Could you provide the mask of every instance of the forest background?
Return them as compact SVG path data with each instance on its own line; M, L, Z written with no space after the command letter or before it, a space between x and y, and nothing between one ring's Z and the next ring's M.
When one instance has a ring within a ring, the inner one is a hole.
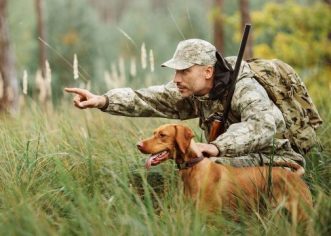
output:
M313 192L316 210L312 217L315 233L323 235L330 232L331 218L330 188L331 179L330 108L329 95L331 91L331 2L327 0L243 0L237 1L215 0L117 0L11 0L0 0L0 160L2 164L0 174L0 216L1 222L0 233L63 234L93 233L106 234L110 231L119 234L136 234L176 233L181 232L185 234L216 233L222 228L226 234L238 233L267 234L291 233L301 230L284 219L275 221L272 214L261 217L257 214L245 222L235 224L226 219L211 220L200 215L181 200L180 186L173 174L175 168L169 163L154 169L160 180L156 188L149 180L149 175L143 167L143 157L135 148L135 143L141 138L150 134L152 129L170 121L164 119L122 118L108 116L96 110L80 111L72 107L72 97L62 91L64 87L74 86L89 89L99 95L112 88L123 87L139 88L164 83L172 79L173 71L160 67L161 63L172 57L178 42L190 38L200 38L213 42L224 56L237 55L244 22L251 23L252 29L245 57L278 58L294 67L305 83L324 121L319 133L323 150L317 149L307 155L307 173L305 178ZM187 121L200 138L202 133L197 127L197 121ZM139 187L135 186L132 172L141 175ZM73 70L74 64L78 65L78 72ZM141 199L142 188L145 195Z

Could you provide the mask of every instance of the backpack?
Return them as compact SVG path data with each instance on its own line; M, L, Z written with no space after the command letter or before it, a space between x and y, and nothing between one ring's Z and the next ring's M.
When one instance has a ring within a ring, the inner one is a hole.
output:
M303 154L307 153L313 146L319 143L317 137L315 130L322 124L322 120L317 110L310 97L304 84L292 67L280 60L276 59L269 60L263 59L251 59L247 61L251 69L254 74L254 78L263 86L272 100L282 113L286 123L286 130L283 136L290 141L293 149Z

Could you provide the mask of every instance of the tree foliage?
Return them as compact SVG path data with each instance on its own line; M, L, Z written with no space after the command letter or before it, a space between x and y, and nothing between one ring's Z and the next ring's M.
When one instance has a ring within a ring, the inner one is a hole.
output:
M319 2L309 5L299 5L290 0L282 4L268 3L262 11L257 11L252 13L253 18L254 30L256 38L254 53L259 57L279 58L296 67L303 68L308 68L325 65L330 61L331 53L330 40L328 36L331 31L331 9L325 4Z
M97 92L105 92L104 72L119 64L119 58L123 58L127 77L126 85L133 87L140 87L145 85L146 79L150 79L152 84L164 83L171 78L173 71L159 68L160 64L171 57L179 40L190 38L201 38L206 40L213 41L213 15L212 0L206 1L204 5L198 0L187 1L173 0L164 1L154 0L135 0L122 2L115 0L111 1L105 0L60 0L56 1L44 0L46 8L45 13L47 32L47 40L49 44L48 57L52 71L52 82L53 96L56 98L61 95L63 86L77 86L86 79L92 81L92 89ZM330 61L331 48L329 36L331 24L330 7L321 1L304 0L288 1L271 1L267 3L263 0L250 0L250 7L252 14L252 34L254 38L254 55L258 57L282 59L296 68L307 78L315 78ZM18 74L21 78L23 70L27 69L29 76L29 86L33 86L33 78L38 66L38 41L34 6L27 1L9 1L9 19L10 29L17 60ZM229 56L237 53L241 36L239 9L238 1L226 1L222 10L225 21L224 30L225 42L224 55ZM147 51L154 50L155 66L155 73L142 69L140 59L140 49L143 42L146 46ZM81 73L80 80L73 80L71 64L75 53L77 54ZM133 78L129 76L131 58L136 58L137 66L137 76Z

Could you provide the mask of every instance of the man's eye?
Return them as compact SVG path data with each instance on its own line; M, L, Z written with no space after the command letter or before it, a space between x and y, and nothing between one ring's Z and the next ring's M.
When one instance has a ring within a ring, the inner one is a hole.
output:
M184 74L188 72L188 70L186 69L182 69L184 70L179 70L179 73Z

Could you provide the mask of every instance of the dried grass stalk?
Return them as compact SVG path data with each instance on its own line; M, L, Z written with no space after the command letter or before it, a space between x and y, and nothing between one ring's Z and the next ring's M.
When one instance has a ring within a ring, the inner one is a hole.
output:
M86 88L87 90L91 90L91 80L88 80L86 84Z
M23 94L26 95L28 94L28 75L26 70L24 70L23 73L23 80L22 78L23 82Z
M40 102L43 102L45 100L46 96L46 89L44 84L44 80L42 76L42 74L40 70L37 70L35 80L36 80L36 84L38 91L39 89L39 94L38 98Z
M105 72L104 70L104 79L106 83L107 88L110 88L112 85L112 81L110 73L107 69Z
M141 65L143 69L146 69L147 67L147 54L145 44L144 42L141 47Z
M51 69L48 61L46 59L45 63L45 67L46 71L45 76L45 80L49 82L50 84L51 80Z
M119 66L119 76L118 85L119 87L125 84L126 79L125 70L125 64L124 59L125 58L121 57L120 56L118 64Z
M73 68L73 75L75 80L77 80L79 78L78 63L77 55L75 54L74 53Z
M151 72L154 72L154 56L153 51L151 48L149 52L150 67Z
M6 91L7 89L7 97L8 101L13 101L15 96L14 93L14 91L12 87L11 86L7 86Z
M116 64L114 63L112 63L111 66L111 75L110 73L111 77L110 75L111 82L108 84L110 85L109 88L116 88L117 86L117 84L119 80L119 75Z
M136 63L136 61L135 57L131 57L130 64L130 74L133 78L134 77L137 75Z

